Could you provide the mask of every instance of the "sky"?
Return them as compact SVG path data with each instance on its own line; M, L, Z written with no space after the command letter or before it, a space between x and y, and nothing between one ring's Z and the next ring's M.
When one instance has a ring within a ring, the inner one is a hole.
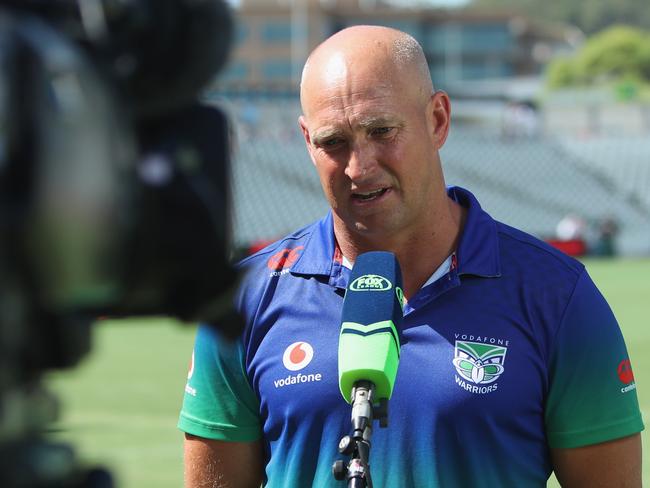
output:
M410 7L415 6L447 7L453 7L465 5L471 0L387 0L391 3L398 6ZM230 4L234 6L238 6L241 0L227 0Z
M441 7L439 6L448 7L453 7L465 5L469 3L469 0L388 0L393 4L400 6L410 7L411 6L426 6Z

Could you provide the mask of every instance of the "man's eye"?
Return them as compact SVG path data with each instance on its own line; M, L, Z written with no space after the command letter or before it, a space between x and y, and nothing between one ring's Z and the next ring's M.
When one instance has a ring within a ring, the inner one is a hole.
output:
M372 135L383 136L381 135L386 135L390 134L393 129L393 127L378 127L380 128L376 128L371 131Z
M325 148L331 148L336 146L342 143L344 141L340 138L330 138L332 139L328 139L321 142L320 145Z

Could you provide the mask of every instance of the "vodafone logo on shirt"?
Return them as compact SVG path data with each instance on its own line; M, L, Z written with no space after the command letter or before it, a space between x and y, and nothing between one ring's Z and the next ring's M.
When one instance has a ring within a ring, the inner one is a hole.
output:
M303 369L310 363L313 358L314 352L312 346L306 342L295 342L287 347L283 355L283 363L286 369L293 371L297 371Z
M299 371L307 367L311 362L314 356L314 349L309 343L302 341L292 343L286 348L282 357L282 361L285 368L290 371ZM308 374L298 373L296 374L289 374L281 378L275 379L273 383L276 389L288 386L322 381L322 373L310 373Z

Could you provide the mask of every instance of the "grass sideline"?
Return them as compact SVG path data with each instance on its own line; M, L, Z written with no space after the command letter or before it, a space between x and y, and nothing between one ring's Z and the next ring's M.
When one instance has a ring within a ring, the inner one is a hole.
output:
M193 342L194 328L181 326L170 320L143 319L99 322L93 329L93 351L75 370L50 373L46 381L62 403L62 417L52 428L54 439L72 443L81 461L106 466L112 471L119 488L176 488L182 486L182 435L175 427L180 406ZM615 312L624 332L636 378L640 403L646 423L650 421L650 329L650 259L637 260L585 260L588 270ZM650 486L650 454L644 456L643 483ZM644 430L643 438L645 447L650 436ZM560 486L552 478L548 487Z

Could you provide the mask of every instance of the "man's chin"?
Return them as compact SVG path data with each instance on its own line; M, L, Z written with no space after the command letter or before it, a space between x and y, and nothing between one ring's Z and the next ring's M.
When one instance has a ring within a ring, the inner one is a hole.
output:
M362 239L385 239L389 237L392 232L389 223L386 218L386 212L360 217L358 216L341 219L340 222L344 228L343 230L353 238L356 236Z
M366 219L362 221L356 220L351 228L352 228L356 234L366 237L387 237L389 230L386 225L385 219L382 219L380 215L378 218L370 219Z

